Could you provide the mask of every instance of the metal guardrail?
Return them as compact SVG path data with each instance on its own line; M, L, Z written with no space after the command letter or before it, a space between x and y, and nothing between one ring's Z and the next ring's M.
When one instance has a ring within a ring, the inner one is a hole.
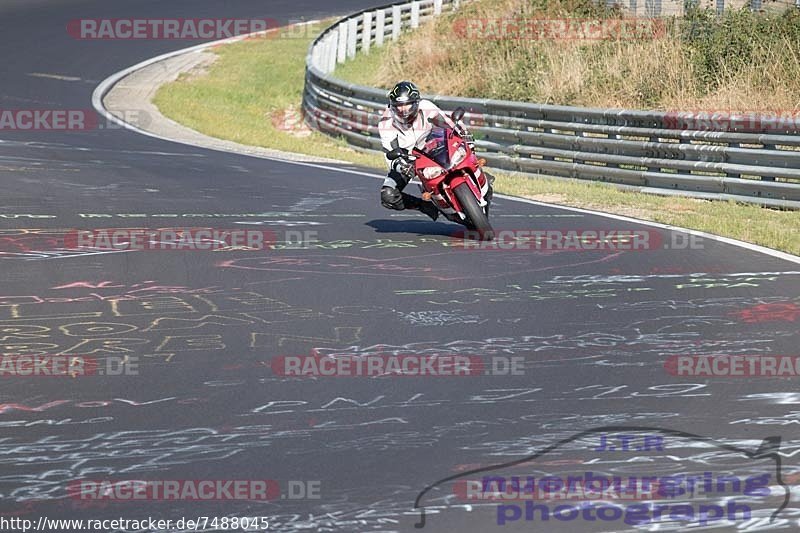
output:
M468 110L464 120L475 135L478 150L491 167L527 173L600 181L649 192L717 199L728 199L790 209L800 209L800 124L778 128L774 117L756 117L756 123L769 133L743 131L754 117L729 117L727 129L709 122L702 128L692 128L698 117L694 114L545 105L508 101L431 95L427 97L446 111L461 106ZM308 49L303 103L305 121L311 127L328 134L344 137L352 146L381 151L377 122L387 103L386 91L350 83L332 76L336 66L389 40L396 40L403 30L416 28L427 19L459 7L459 0L422 0L370 9L345 17L322 32Z

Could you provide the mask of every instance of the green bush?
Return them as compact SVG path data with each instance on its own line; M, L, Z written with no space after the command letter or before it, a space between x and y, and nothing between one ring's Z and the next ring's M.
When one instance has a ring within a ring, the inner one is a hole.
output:
M768 14L752 12L746 8L735 10L729 9L719 16L712 8L690 10L680 22L681 40L695 67L696 84L701 93L711 92L724 80L736 76L745 66L763 61L766 53L772 52L787 59L800 51L800 13L796 10L788 10L780 14Z

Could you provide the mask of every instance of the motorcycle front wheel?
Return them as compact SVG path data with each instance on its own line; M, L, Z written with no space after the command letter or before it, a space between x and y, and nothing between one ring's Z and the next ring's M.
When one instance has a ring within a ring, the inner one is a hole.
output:
M481 240L492 240L494 237L494 230L491 225L485 212L479 205L472 191L467 183L462 183L456 187L453 191L468 218L468 221L474 230L478 232Z

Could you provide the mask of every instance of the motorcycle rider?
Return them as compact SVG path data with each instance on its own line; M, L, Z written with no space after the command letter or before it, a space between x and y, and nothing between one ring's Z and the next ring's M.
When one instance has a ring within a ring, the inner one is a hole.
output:
M463 125L454 123L439 107L429 100L421 98L420 93L415 84L409 81L399 81L388 94L389 103L379 122L379 131L384 152L388 152L397 147L410 151L427 137L433 126L450 127L469 143L470 148L474 149L474 140ZM403 192L404 188L415 175L413 163L401 157L393 160L387 159L389 170L381 188L381 202L384 207L396 210L412 209L421 211L435 221L438 217L439 211L433 203ZM487 173L487 178L490 183L486 199L490 200L492 196L492 183L495 179Z

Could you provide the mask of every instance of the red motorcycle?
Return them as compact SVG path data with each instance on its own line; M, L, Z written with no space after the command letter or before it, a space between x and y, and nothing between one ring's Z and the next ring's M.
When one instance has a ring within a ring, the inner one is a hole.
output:
M490 184L486 173L481 170L486 160L478 159L468 142L456 130L445 125L434 125L425 140L422 148L414 148L410 154L396 146L386 157L391 160L402 157L414 164L415 174L420 180L423 200L432 201L442 214L451 221L463 224L469 229L476 232L482 240L493 240L494 232L488 218L490 199ZM463 118L464 110L458 107L450 117L456 124Z

